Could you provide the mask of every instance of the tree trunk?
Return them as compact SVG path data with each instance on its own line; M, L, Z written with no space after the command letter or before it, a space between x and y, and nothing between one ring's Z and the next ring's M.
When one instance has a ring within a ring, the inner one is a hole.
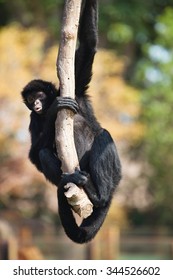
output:
M56 65L57 67L57 73L60 83L60 93L62 97L68 97L75 98L75 88L74 65L76 44L81 4L81 0L66 0L64 10L63 21L61 33L61 39L57 61ZM62 163L62 169L63 173L73 173L76 167L80 168L74 142L74 135L73 124L74 114L71 110L67 109L63 109L58 112L57 117L55 124L55 138L58 155ZM64 188L68 190L65 192L68 202L72 207L76 213L78 213L80 217L85 218L89 216L92 212L93 206L83 189L78 187L72 183L68 183Z

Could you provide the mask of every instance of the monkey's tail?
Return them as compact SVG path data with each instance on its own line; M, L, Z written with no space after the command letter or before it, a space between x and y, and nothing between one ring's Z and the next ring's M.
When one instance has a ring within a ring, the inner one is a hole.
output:
M64 194L63 188L59 187L58 190L58 195L59 213L62 225L64 228L65 232L70 239L75 242L78 243L82 244L87 242L94 238L96 234L99 230L104 221L105 218L109 208L109 205L105 207L101 208L93 208L93 212L88 218L84 219L80 226L77 225L71 209Z

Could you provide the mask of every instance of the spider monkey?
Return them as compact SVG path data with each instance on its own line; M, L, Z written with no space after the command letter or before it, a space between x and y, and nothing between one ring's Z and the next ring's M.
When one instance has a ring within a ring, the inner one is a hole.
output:
M88 86L91 80L92 74L92 66L96 50L98 38L97 37L97 13L98 5L96 0L83 1L78 34L79 46L75 54L75 100L60 97L60 91L50 82L39 80L33 80L26 85L21 93L25 104L31 111L29 128L31 136L31 146L29 156L31 161L45 176L48 180L58 187L57 189L59 209L59 215L65 231L68 237L75 242L80 243L84 243L90 241L96 234L99 230L107 214L113 195L115 189L119 184L121 177L121 165L115 144L108 131L101 127L94 114L87 92ZM70 174L63 174L61 170L61 162L55 148L55 123L57 111L63 108L69 108L75 113L74 118L74 136L75 144L79 160L80 170L76 169L74 173ZM92 214L87 218L83 220L80 226L77 225L70 206L64 194L64 187L68 182L72 182L84 189L94 206Z

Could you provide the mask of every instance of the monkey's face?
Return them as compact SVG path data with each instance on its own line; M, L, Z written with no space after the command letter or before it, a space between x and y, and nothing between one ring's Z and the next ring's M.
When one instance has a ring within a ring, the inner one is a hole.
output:
M46 110L46 103L47 97L45 93L40 91L41 92L34 92L29 94L26 99L27 103L29 108L34 111L38 114L42 114L44 110L45 108Z

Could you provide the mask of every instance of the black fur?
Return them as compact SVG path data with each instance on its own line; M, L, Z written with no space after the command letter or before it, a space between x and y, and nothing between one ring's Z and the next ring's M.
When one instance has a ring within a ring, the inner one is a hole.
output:
M61 221L65 231L69 238L78 243L84 243L90 241L96 234L100 228L105 218L109 208L114 191L121 178L121 165L115 145L109 133L104 129L100 125L96 119L90 102L86 93L92 74L92 65L96 51L97 41L97 0L86 0L83 4L80 22L80 27L78 35L79 41L79 47L76 51L75 60L76 102L68 98L59 98L59 92L52 83L41 81L43 80L33 80L23 89L22 94L25 104L32 110L31 115L31 120L29 128L31 135L31 147L29 155L30 159L42 173L43 172L46 178L58 187L58 193L59 213ZM72 174L62 174L61 167L61 163L56 153L55 144L55 121L58 110L65 107L69 107L76 113L74 119L74 138L81 171L77 170ZM71 208L64 194L64 187L69 181L83 187L94 206L94 211L88 218L84 219L80 226L77 225L73 216ZM26 100L28 96L33 92L38 92L42 91L46 94L48 105L41 115L38 114L31 109Z

